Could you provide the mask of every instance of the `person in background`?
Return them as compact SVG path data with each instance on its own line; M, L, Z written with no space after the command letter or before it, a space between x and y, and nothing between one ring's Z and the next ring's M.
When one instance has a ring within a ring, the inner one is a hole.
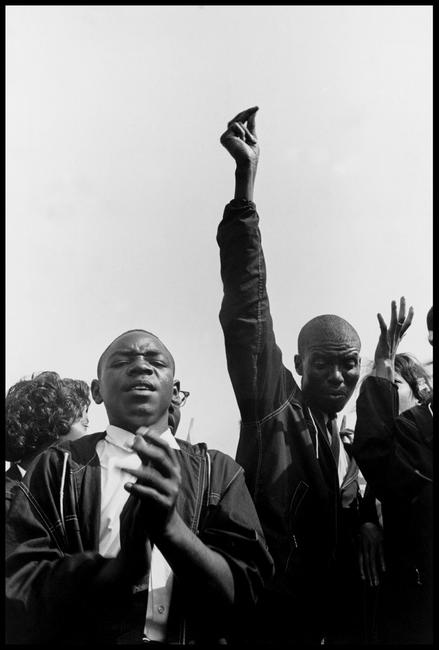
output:
M58 373L50 371L35 374L29 379L23 379L9 388L6 397L6 454L5 459L11 463L6 473L6 510L8 510L17 482L21 480L36 457L51 445L62 439L74 439L87 433L88 422L88 410L90 403L90 389L85 381L74 379L61 379Z
M40 456L23 479L23 486L12 503L7 522L6 541L6 591L8 643L118 643L216 641L244 636L252 620L254 604L273 568L253 503L246 487L242 468L226 454L175 438L170 428L177 429L182 398L172 355L158 337L144 330L131 330L118 336L102 353L91 388L94 401L105 406L110 424L105 431L58 444Z
M181 409L185 404L190 394L189 391L185 391L180 389L177 395L172 397L171 403L169 409L168 420L168 424L169 428L175 437L180 421L181 415Z
M380 584L385 570L385 558L383 542L383 523L381 511L381 503L376 499L373 489L367 483L364 495L362 507L363 515L367 519L360 528L360 567L362 578L365 582L365 595L366 641L370 643L379 643L382 636L381 630L383 623L382 600ZM421 404L428 404L432 396L432 386L430 377L424 366L412 355L408 353L396 353L395 358L395 383L398 389L399 414ZM367 376L376 374L374 367Z
M260 147L255 132L255 115L258 108L241 111L229 124L220 141L236 162L234 199L226 206L216 237L220 248L221 269L224 291L220 319L224 334L228 369L241 415L241 428L236 458L246 471L246 480L255 503L275 565L275 574L259 604L258 624L253 627L254 641L306 644L334 643L357 643L361 634L360 576L358 570L357 541L359 522L358 469L352 457L348 439L341 439L336 416L344 407L353 393L360 374L360 337L350 323L336 315L318 315L303 326L298 337L298 353L294 357L295 368L301 379L301 388L283 362L281 351L276 343L266 286L267 276L253 192ZM308 269L289 272L286 282L285 300L294 304L295 290L304 291ZM300 232L291 247L300 246Z
M428 312L427 315L426 319L427 323L428 337L429 342L433 345L433 307L431 307Z
M375 375L367 377L362 384L357 403L357 416L353 448L353 453L370 488L382 504L384 535L385 573L382 580L382 626L380 642L398 644L433 643L433 399L433 395L424 374L413 370L413 362L402 356L401 375L410 367L414 391L420 403L403 410L408 404L399 405L399 390L403 385L396 372L397 346L412 322L413 308L406 313L405 299L401 298L398 311L396 301L392 301L390 323L387 327L382 314L377 314L381 332L375 353ZM432 344L432 314L432 308L427 317L430 344Z
M70 427L70 430L65 439L74 439L87 433L89 424L89 418L88 413L90 402L90 390L88 385L85 381L77 379L65 378L62 381L67 390L70 394L69 398L72 408L76 410L76 418Z

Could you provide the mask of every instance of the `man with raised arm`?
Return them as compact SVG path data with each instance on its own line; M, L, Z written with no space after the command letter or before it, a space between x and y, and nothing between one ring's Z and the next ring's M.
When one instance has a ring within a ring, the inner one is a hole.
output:
M375 353L375 375L364 380L357 402L357 417L355 431L354 452L362 472L382 504L384 528L384 548L386 556L386 573L383 584L383 642L395 644L433 644L433 405L433 399L415 406L399 414L398 385L395 380L395 358L400 341L411 324L413 316L412 306L407 313L405 299L401 297L399 311L394 300L391 304L391 319L388 327L382 315L378 314L380 334ZM433 345L432 328L432 307L427 316L428 338Z
M179 416L170 418L173 403L178 408L179 382L174 379L175 365L172 355L158 337L144 330L131 330L120 335L102 352L92 390L93 399L99 404L104 403L110 424L105 431L53 447L41 454L25 477L10 508L7 524L6 551L7 643L108 643L177 642L234 640L246 632L256 599L272 569L272 561L267 551L254 506L244 482L242 469L229 457L215 450L208 451L204 442L194 445L173 437Z
M276 344L266 287L266 270L253 192L259 154L259 147L255 131L255 116L258 109L254 107L239 113L229 124L220 141L236 162L234 199L226 206L218 231L224 296L219 318L224 332L228 368L241 415L242 424L236 458L245 470L247 483L254 500L275 565L275 575L260 602L260 612L254 629L255 637L262 640L304 643L349 642L358 638L360 624L357 598L359 577L355 541L358 524L358 493L357 468L339 434L336 418L354 391L360 372L360 339L354 327L337 315L318 315L303 326L298 336L298 353L294 358L295 369L301 377L301 388L297 385L291 372L284 366L281 351ZM306 290L305 280L290 273L284 300L294 302L295 292Z

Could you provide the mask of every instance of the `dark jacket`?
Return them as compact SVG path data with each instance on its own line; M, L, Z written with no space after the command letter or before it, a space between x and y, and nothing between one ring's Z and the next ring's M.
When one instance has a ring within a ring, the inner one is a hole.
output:
M353 451L364 477L382 504L383 522L389 596L389 604L392 608L387 618L395 614L395 626L388 634L401 633L401 639L393 637L394 642L428 643L432 640L433 543L433 417L429 405L418 405L398 416L398 393L396 385L384 378L368 377L363 384L357 403L357 418Z
M118 586L116 590L99 584L96 576L108 559L99 554L100 495L101 491L99 458L96 451L96 444L106 433L99 433L57 445L41 455L23 480L9 510L6 534L6 581L8 642L113 642L130 629L135 597L130 584ZM235 581L237 614L248 616L265 581L272 573L272 562L266 547L255 510L245 485L243 471L232 459L218 451L208 451L203 443L195 445L179 440L183 489L178 496L177 510L187 525L208 546L224 556L231 568ZM184 620L185 608L192 598L188 587L176 581L168 626L169 637L184 642L200 633L206 634L202 621L194 620L193 611ZM219 620L217 628L209 630L213 639L233 633L233 621ZM140 608L139 633L141 639L146 608L145 601Z
M240 435L236 458L245 470L246 480L256 505L270 551L275 562L275 576L269 587L266 606L276 621L268 622L274 638L285 637L295 639L294 626L308 625L308 617L314 620L314 631L319 628L320 612L328 608L329 586L334 577L342 536L357 523L357 501L353 501L351 509L342 509L337 469L329 444L322 412L311 411L291 373L283 364L281 351L276 343L266 287L266 270L255 203L243 200L234 200L225 207L223 219L218 228L217 240L220 248L221 272L224 288L220 319L224 334L228 369L242 418ZM288 293L286 300L295 300ZM295 613L298 621L292 623ZM303 640L303 633L296 637Z

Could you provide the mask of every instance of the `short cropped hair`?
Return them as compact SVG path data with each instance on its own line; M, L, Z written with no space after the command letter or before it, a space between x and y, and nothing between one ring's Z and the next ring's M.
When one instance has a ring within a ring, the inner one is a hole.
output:
M62 380L58 373L51 371L47 371L36 374L32 374L31 379L23 379L9 388L6 397L6 460L13 462L18 462L40 449L42 450L69 433L71 425L78 420L84 409L89 407L90 401L88 384L80 380Z
M173 370L175 373L175 362L173 357L168 348L164 344L158 336L153 333L143 329L134 329L128 330L119 335L114 339L109 344L101 355L98 362L97 367L97 377L100 378L102 370L103 361L105 356L112 344L120 338L130 333L135 332L141 332L153 337L159 341L167 351L170 357L172 364Z
M312 342L348 342L359 350L361 349L361 341L359 336L353 326L344 319L335 315L327 314L315 317L306 323L299 332L298 341L298 351L300 355L304 354Z

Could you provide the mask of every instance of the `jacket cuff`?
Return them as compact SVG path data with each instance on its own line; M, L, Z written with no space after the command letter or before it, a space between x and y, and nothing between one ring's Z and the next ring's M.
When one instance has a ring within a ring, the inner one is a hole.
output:
M234 197L229 203L227 207L235 208L250 207L254 208L256 207L254 202L248 199L244 198L240 198L236 199Z

